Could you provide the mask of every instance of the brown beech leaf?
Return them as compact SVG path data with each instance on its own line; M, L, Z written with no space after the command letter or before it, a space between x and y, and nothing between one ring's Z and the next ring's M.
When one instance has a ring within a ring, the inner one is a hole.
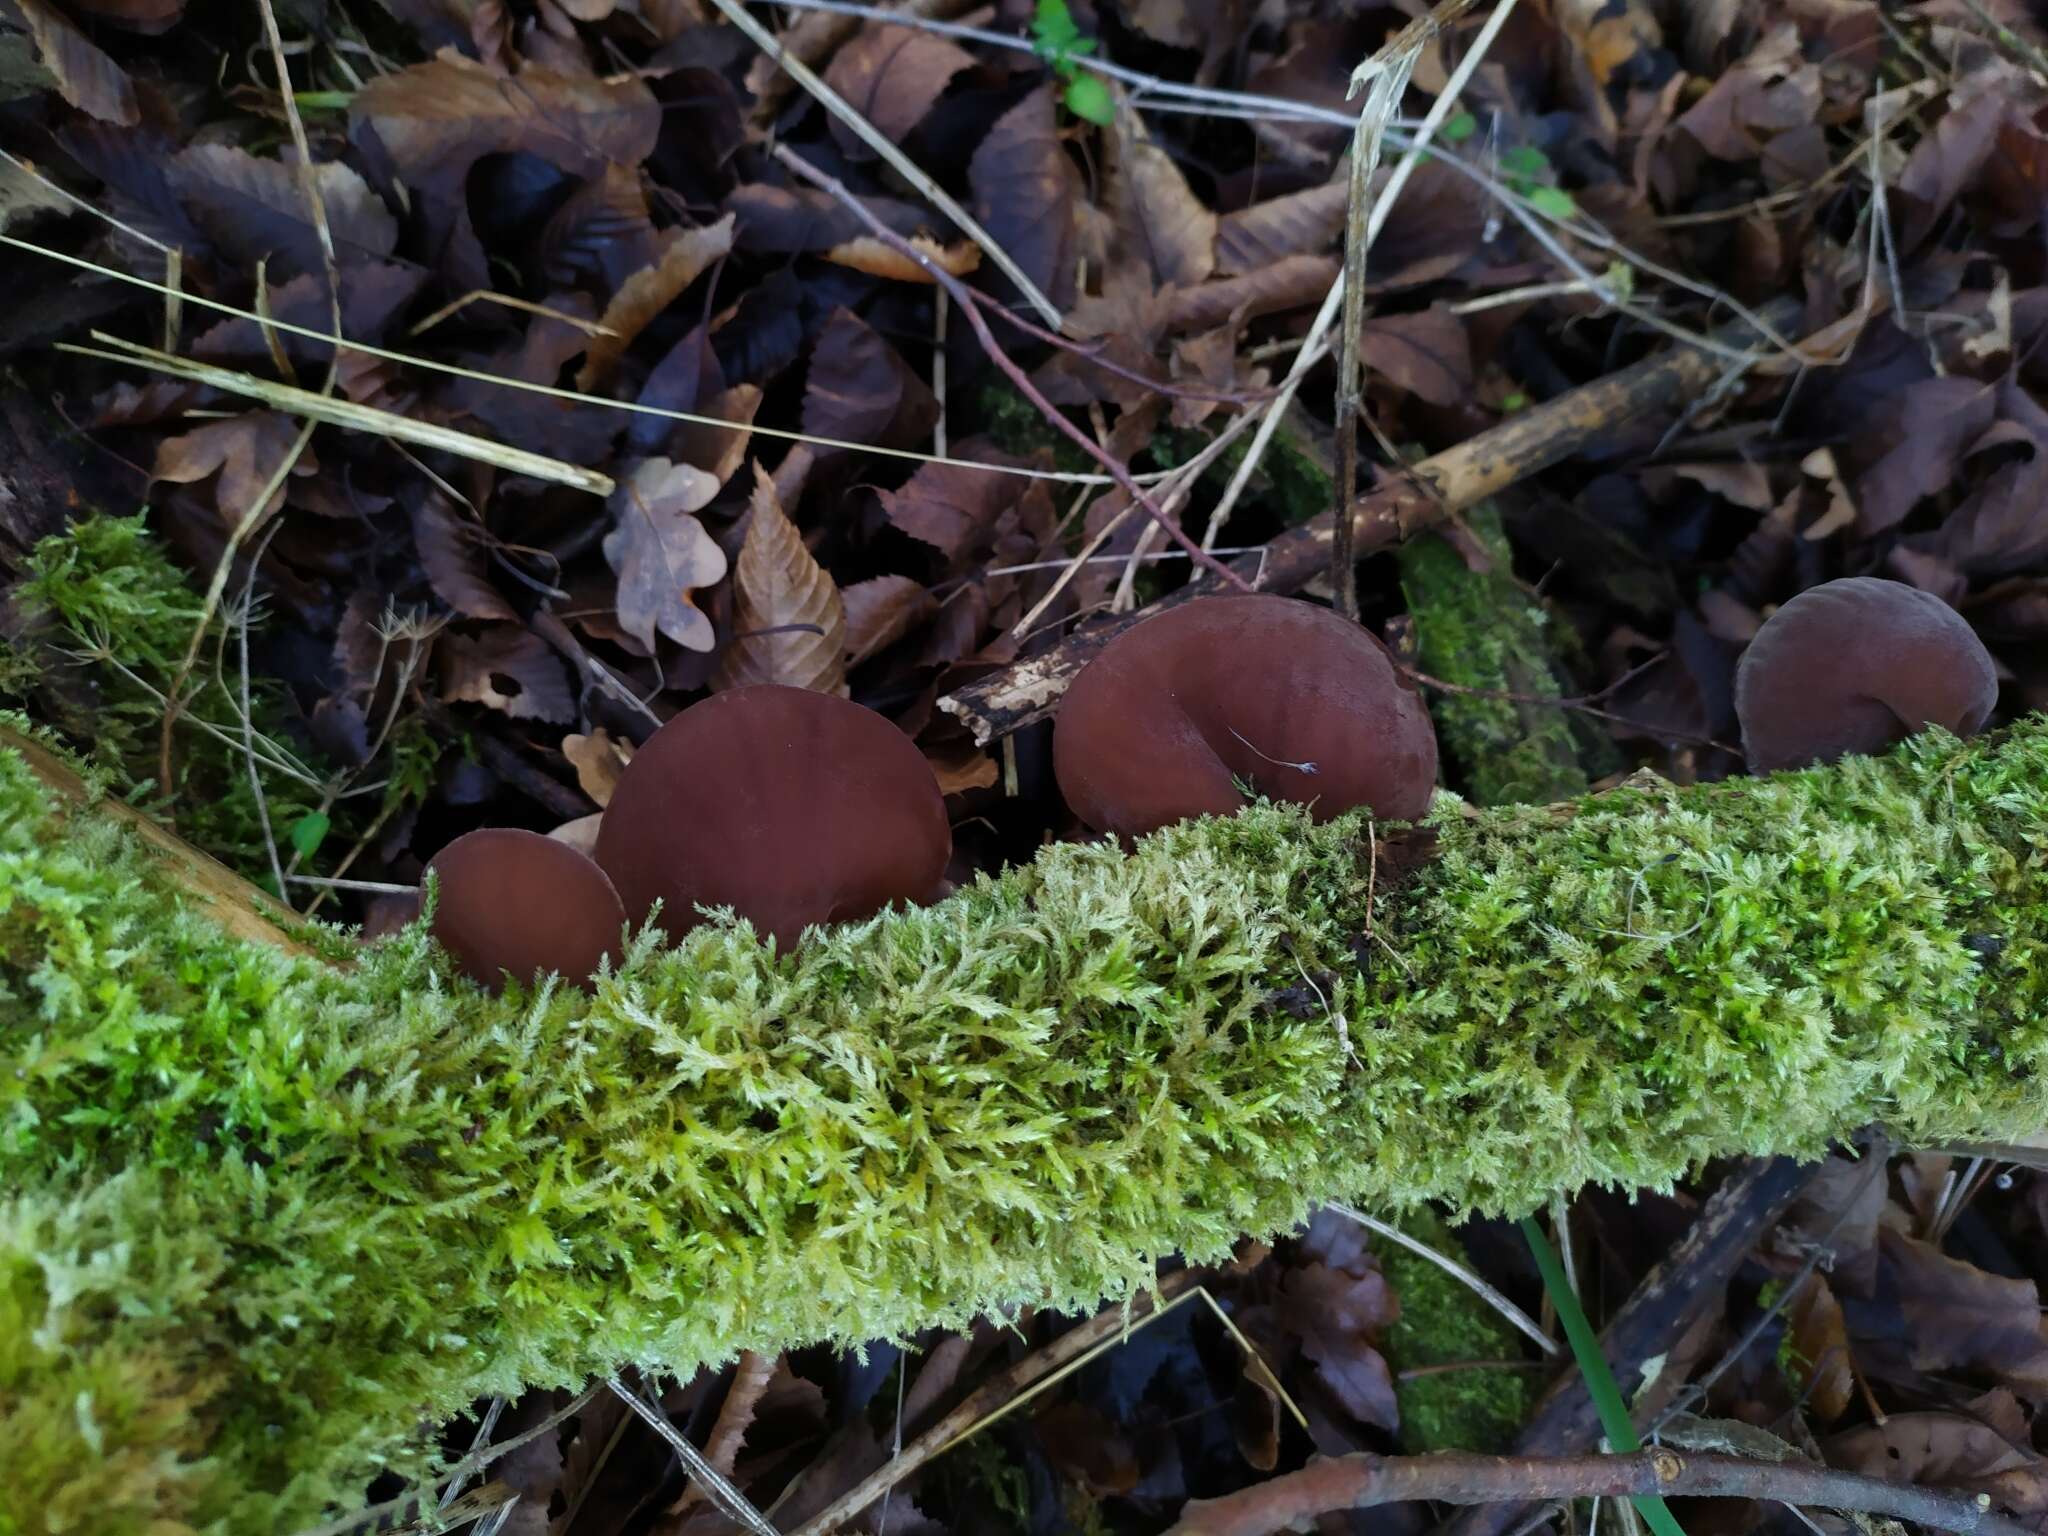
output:
M260 411L206 423L185 434L163 440L158 446L152 473L153 479L184 484L198 483L218 473L215 502L227 527L239 525L290 451L300 429L293 420L279 413ZM294 474L310 474L315 467L310 448L300 455ZM281 485L261 514L268 518L282 505L284 493Z
M1882 533L1902 522L1920 500L1949 486L1965 448L1991 425L1997 409L1997 391L1974 380L1961 377L1931 377L1908 384L1868 430L1858 432L1858 445L1874 452L1856 476L1857 526L1865 534Z
M577 379L577 388L589 392L606 379L632 342L713 262L731 253L734 219L729 213L715 223L674 234L654 264L630 276L608 302L599 322L611 333L593 336Z
M532 719L561 724L576 720L578 707L562 662L547 643L523 628L508 624L492 625L476 638L446 633L434 651L440 672L442 698L452 702L470 702L496 710L514 719Z
M958 794L992 787L999 781L1000 771L993 757L984 750L968 743L960 746L938 751L927 748L926 755L943 794Z
M435 594L459 614L468 618L514 622L518 613L489 582L479 541L480 532L462 518L445 496L437 491L428 493L413 505L412 522L417 552Z
M1843 1413L1851 1400L1853 1386L1849 1343L1843 1310L1823 1275L1817 1272L1811 1275L1789 1310L1788 1319L1799 1384L1806 1393L1808 1407L1822 1424L1830 1423Z
M776 683L842 695L846 692L845 615L840 591L810 552L776 496L772 480L757 461L750 518L744 543L735 564L733 636L720 660L713 687L723 689L758 683Z
M1361 356L1369 375L1377 374L1429 403L1442 406L1455 405L1469 395L1474 380L1469 336L1461 320L1440 303L1420 312L1371 317L1361 329Z
M744 460L751 438L751 426L763 397L760 386L740 383L698 403L699 413L730 424L716 427L700 423L679 423L670 439L675 458L705 468L723 488Z
M1384 1278L1376 1268L1358 1276L1319 1262L1291 1268L1281 1286L1282 1305L1277 1309L1289 1330L1300 1334L1304 1354L1314 1363L1317 1375L1348 1415L1362 1423L1392 1430L1399 1427L1399 1412L1390 1371L1375 1345L1379 1334L1399 1316L1399 1309Z
M1058 135L1053 99L1049 90L1035 90L997 120L971 158L968 170L976 217L1036 285L1057 301L1071 287L1071 249L1080 190L1079 175Z
M862 113L889 141L900 143L921 121L956 74L974 66L973 57L947 39L911 28L869 24L837 51L825 73L826 81ZM835 117L830 120L830 130L844 155L853 161L876 159L876 152Z
M825 261L889 280L935 285L937 280L929 269L907 254L873 236L862 235L829 248L822 253ZM943 247L926 235L909 236L909 244L941 271L955 277L965 277L978 270L981 258L980 248L967 240Z
M900 489L879 492L881 505L892 524L909 535L938 549L954 567L984 541L1001 513L1017 499L1016 483L1008 477L953 463L923 463Z
M186 0L70 0L71 8L103 22L135 32L153 34L165 31L177 22L184 12Z
M604 555L618 576L617 610L621 625L652 653L657 630L688 650L706 652L716 644L711 620L695 605L693 592L725 578L727 557L694 515L718 493L719 481L699 468L661 458L641 460L624 475L610 502L615 527L604 537Z
M805 433L847 442L901 447L922 439L930 430L938 407L928 387L912 372L888 341L847 308L836 309L818 336L806 382L802 421Z
M1215 268L1218 275L1231 276L1254 272L1285 256L1325 254L1343 230L1348 207L1349 185L1340 180L1256 203L1219 218L1216 231Z
M1319 303L1338 276L1339 264L1334 257L1304 255L1284 258L1248 274L1215 280L1173 292L1169 318L1170 328L1177 332L1208 331L1222 325Z
M1155 144L1130 143L1123 169L1119 230L1125 250L1146 260L1159 284L1193 285L1205 281L1216 268L1217 216L1196 197L1173 158Z
M1821 1447L1831 1465L1873 1476L1900 1479L1959 1492L1985 1494L1997 1506L2033 1523L2048 1511L2048 1462L1980 1417L1961 1412L1913 1411L1890 1414L1884 1423L1859 1427L1829 1438Z
M1973 1367L2034 1396L2048 1394L2048 1344L2036 1285L2030 1280L1995 1275L1947 1255L1932 1245L1884 1228L1878 1232L1882 1271L1891 1279L1905 1323L1913 1367L1930 1372Z
M140 121L140 110L131 80L116 62L81 32L50 0L16 0L41 59L65 101L96 119L132 127Z
M724 206L737 217L735 244L741 251L784 254L821 252L861 238L868 227L857 215L828 194L811 188L786 188L750 182L735 188L724 200ZM907 238L931 231L932 215L917 205L886 197L862 198L864 208L894 232Z
M841 591L846 625L847 664L855 667L901 639L936 611L937 603L923 584L902 575L883 575L849 585Z
M614 740L601 725L587 735L571 733L563 738L561 749L575 769L580 787L600 810L607 806L621 774L632 758L633 750L630 744Z
M297 167L276 159L262 158L225 144L202 144L185 149L171 159L167 175L179 200L214 244L248 266L267 258L267 277L280 282L293 275L324 273L324 257ZM314 174L340 263L348 266L387 256L397 247L398 222L360 174L337 161L316 163Z

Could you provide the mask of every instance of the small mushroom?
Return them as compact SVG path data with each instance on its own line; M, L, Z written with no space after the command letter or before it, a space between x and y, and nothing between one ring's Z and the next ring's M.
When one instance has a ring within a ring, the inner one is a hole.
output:
M468 976L487 987L498 988L507 972L522 983L552 971L581 986L598 970L606 954L618 954L626 913L612 882L587 856L560 841L522 829L488 828L466 834L443 848L429 863L429 871L438 877L438 898L430 930Z
M597 835L596 857L638 924L660 900L662 925L676 937L700 923L697 907L730 906L787 950L807 926L866 917L895 901L926 902L940 892L951 850L951 831L934 772L911 740L884 716L837 696L780 685L753 685L714 695L676 715L641 746L619 778Z
M1070 807L1087 825L1128 839L1203 813L1229 814L1245 803L1237 779L1272 797L1309 805L1319 821L1363 805L1382 818L1414 821L1428 811L1438 766L1434 730L1423 701L1376 637L1330 610L1272 595L1201 598L1158 614L1117 637L1076 677L1060 707L1054 739L1055 776Z
M1967 623L1942 599L1906 584L1884 579L1857 577L1833 580L1802 592L1780 607L1752 638L1737 667L1734 698L1750 771L1766 773L1881 751L1934 723L1964 738L1981 730L1997 703L1998 683L1992 657Z

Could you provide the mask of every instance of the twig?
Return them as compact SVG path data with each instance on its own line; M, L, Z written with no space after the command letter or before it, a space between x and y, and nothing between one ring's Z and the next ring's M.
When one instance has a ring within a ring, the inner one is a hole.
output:
M234 624L238 642L240 706L245 763L268 859L279 898L290 906L283 867L276 844L266 796L263 788L255 744L249 647L249 628L253 621L254 589L257 569L275 531L273 527L251 559L244 586L238 622Z
M1881 1515L1971 1536L2026 1536L2031 1527L1993 1511L1989 1495L1918 1487L1802 1461L1771 1462L1723 1454L1685 1454L1661 1447L1628 1455L1527 1458L1443 1452L1428 1456L1386 1457L1361 1453L1312 1462L1300 1470L1218 1499L1191 1501L1168 1536L1262 1536L1277 1530L1302 1528L1320 1514L1420 1501L1473 1505L1561 1499L1657 1496L1749 1498Z
M1249 582L1199 545L1164 508L1139 485L1126 467L1047 399L1025 371L998 343L967 287L875 216L836 178L816 169L785 145L776 144L771 151L780 162L842 203L881 241L921 264L939 285L952 295L986 355L1048 422L1100 464L1111 478L1197 563L1227 585L1249 591Z
M658 1434L676 1453L691 1478L704 1489L707 1499L723 1514L757 1536L780 1536L776 1529L670 1420L658 1405L648 1403L614 1374L604 1384Z
M795 80L980 247L1017 288L1021 297L1055 329L1064 322L1061 312L984 227L813 70L789 52L777 38L746 12L739 0L711 0L730 21Z
M722 1476L730 1477L761 1401L773 1379L779 1357L743 1349L736 1362L732 1380L704 1448L705 1462ZM669 1507L667 1514L672 1517L684 1514L707 1497L703 1483L692 1481Z
M1330 1207L1376 1234L1398 1244L1441 1268L1469 1288L1548 1355L1557 1356L1560 1346L1523 1309L1470 1268L1396 1227L1344 1203L1333 1201Z

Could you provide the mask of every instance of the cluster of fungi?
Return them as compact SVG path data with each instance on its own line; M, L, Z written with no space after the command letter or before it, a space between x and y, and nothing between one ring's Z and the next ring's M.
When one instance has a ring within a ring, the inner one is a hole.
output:
M703 921L705 909L729 907L786 951L809 927L871 916L896 902L927 903L945 895L952 837L940 787L919 749L884 716L835 695L760 684L711 696L663 724L631 759L604 813L593 856L530 830L482 829L455 840L430 862L439 890L431 930L465 973L487 987L552 973L582 983L597 974L628 933L654 919L674 938ZM1249 792L1306 806L1319 822L1362 807L1379 820L1416 821L1428 813L1437 775L1436 735L1421 696L1384 645L1360 626L1304 601L1260 595L1208 597L1169 609L1117 636L1073 682L1055 722L1054 773L1065 802L1085 825L1126 842L1192 816L1233 813ZM1998 700L1993 661L1968 625L1941 599L1894 581L1860 577L1835 580L1793 597L1760 628L1738 665L1735 702L1750 771L1761 774L1880 751L1932 723L1966 738L1982 728Z

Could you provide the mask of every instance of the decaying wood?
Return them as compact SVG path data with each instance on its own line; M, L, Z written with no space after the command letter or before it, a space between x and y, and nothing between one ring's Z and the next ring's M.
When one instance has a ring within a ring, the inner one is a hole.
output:
M1582 450L1602 433L1639 416L1668 413L1706 392L1729 369L1728 359L1698 347L1679 347L1560 395L1417 464L1399 478L1389 478L1353 502L1353 535L1360 558L1410 538ZM1213 581L1194 580L1143 611L1108 618L1066 637L1051 649L968 685L939 700L940 707L965 722L982 745L1048 717L1072 678L1110 639L1150 613L1217 590ZM1258 591L1296 592L1328 568L1335 518L1327 512L1231 563ZM1764 319L1776 329L1793 322L1797 309L1783 302L1764 310ZM1718 338L1741 345L1756 335L1746 324Z

